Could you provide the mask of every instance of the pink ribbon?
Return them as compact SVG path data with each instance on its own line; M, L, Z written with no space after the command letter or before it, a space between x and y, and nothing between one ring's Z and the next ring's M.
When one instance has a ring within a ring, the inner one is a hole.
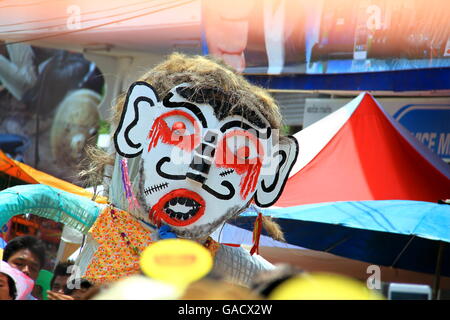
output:
M133 193L129 176L128 169L127 160L128 159L125 158L121 159L121 166L122 180L125 192L125 195L128 201L129 207L129 209L139 208L140 206L134 194Z

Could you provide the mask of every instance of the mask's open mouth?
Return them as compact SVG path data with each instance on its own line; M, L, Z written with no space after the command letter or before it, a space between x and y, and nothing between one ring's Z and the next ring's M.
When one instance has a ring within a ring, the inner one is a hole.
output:
M186 197L177 197L173 198L164 205L164 212L169 215L173 219L175 219L183 221L187 220L195 216L198 212L200 208L200 204L196 201L190 198Z
M155 224L160 225L160 219L164 220L167 224L175 226L186 226L191 224L198 220L204 213L205 209L205 202L201 196L194 192L186 189L176 189L163 196L152 208L150 211L150 218Z

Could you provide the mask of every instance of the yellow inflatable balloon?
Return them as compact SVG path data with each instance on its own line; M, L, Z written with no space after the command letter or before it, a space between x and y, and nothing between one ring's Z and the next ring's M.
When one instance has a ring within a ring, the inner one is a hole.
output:
M168 239L161 240L152 244L143 251L140 260L140 266L145 275L151 278L183 288L191 283L200 279L211 271L213 264L213 259L210 253L206 248L194 241L182 239Z
M306 273L285 281L272 291L268 299L275 300L385 300L382 296L367 288L363 283L353 279L338 275L325 273L307 274Z

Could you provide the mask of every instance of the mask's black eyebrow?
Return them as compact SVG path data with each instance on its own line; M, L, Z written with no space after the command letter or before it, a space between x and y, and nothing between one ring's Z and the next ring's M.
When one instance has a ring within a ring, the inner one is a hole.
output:
M255 132L257 137L262 139L266 139L270 138L271 134L271 129L272 128L268 127L265 128L266 132L261 132L261 129L259 129L248 124L242 121L237 120L233 120L224 124L219 130L223 133L227 130L231 128L241 128L245 130L252 130L252 132Z
M200 121L204 129L208 127L206 119L201 111L199 107L194 104L187 102L174 102L169 100L175 95L171 92L170 92L164 97L163 102L164 106L168 108L185 108L191 111Z
M219 88L198 88L194 89L190 87L178 87L176 90L179 95L189 101L197 103L204 103L208 104L213 108L216 118L220 121L230 116L235 115L240 116L262 129L266 127L266 123L256 111L249 107L241 105L239 93L233 92L228 92L224 91Z

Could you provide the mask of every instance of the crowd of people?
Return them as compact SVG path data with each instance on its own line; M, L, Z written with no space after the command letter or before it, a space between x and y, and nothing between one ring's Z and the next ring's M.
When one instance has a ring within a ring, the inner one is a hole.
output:
M0 269L0 300L14 300L18 298L22 300L41 300L43 297L42 287L37 282L40 272L46 264L46 253L45 244L39 239L33 236L20 236L9 241L3 250L2 263ZM65 261L57 264L53 271L53 276L49 282L50 289L46 293L48 300L77 300L81 299L83 295L92 285L89 281L82 279L74 279L74 284L70 285L71 267L75 263L71 261ZM19 296L24 292L29 293L24 297ZM33 281L26 281L27 278Z
M47 300L186 300L253 300L284 299L306 299L310 298L335 299L379 299L383 297L367 289L363 284L351 279L335 275L314 275L304 272L296 267L284 264L275 266L273 270L264 271L259 273L248 287L241 286L209 274L189 284L182 289L160 280L151 278L143 272L139 274L125 277L117 281L100 285L91 283L85 279L76 277L73 261L61 261L54 268L52 277L45 295ZM46 261L46 253L44 244L41 240L33 236L20 236L9 241L4 249L0 270L0 300L42 300L44 295L41 287L36 282ZM333 291L327 290L331 284L341 286L341 290ZM294 292L289 288L296 285Z

